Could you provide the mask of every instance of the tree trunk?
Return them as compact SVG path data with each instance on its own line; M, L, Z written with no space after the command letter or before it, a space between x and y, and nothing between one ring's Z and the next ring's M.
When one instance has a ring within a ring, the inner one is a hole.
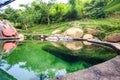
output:
M28 30L28 26L29 25L25 24L26 32Z
M47 19L48 25L50 24L50 20L49 15L48 13Z

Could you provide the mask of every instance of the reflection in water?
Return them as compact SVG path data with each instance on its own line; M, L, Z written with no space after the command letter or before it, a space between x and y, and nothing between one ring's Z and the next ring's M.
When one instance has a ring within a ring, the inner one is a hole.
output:
M96 49L97 47L95 47L94 45L92 45L92 43L89 42L85 42L84 40L83 42L62 42L61 44L60 42L51 42L51 43L54 47L58 47L58 48L61 47L62 44L64 47L66 47L67 49L69 49L69 50L81 50L82 48L84 48L84 45L86 45L87 48L85 48L90 50ZM86 44L84 44L84 41ZM87 45L86 44L87 44Z
M83 46L82 42L64 42L63 45L67 48L71 50L80 50Z
M15 41L11 42L5 42L3 46L4 51L7 53L8 53L14 48L17 46L17 42Z
M83 45L82 42L62 42L64 43L56 42L51 42L51 43L54 47L58 47L58 48L62 46L60 45L63 45L67 48L71 50L78 50L82 49Z
M2 56L6 56L10 54L9 53L17 46L17 41L1 41L0 39L0 56L2 59Z
M112 58L113 54L114 56L118 54L114 54L114 53L115 52L110 49L105 47L101 47L96 45L83 45L83 43L81 42L64 42L62 43L54 43L54 46L53 44L52 42L52 44L53 46L50 45L48 45L44 47L41 48L46 51L47 51L52 54L68 62L72 62L76 61L75 62L80 60L87 61L87 63L89 63L93 65L99 63L97 62L102 62L107 60L111 58ZM59 47L57 46L55 45L59 45Z
M56 76L63 75L67 73L66 68L66 64L61 60L50 54L49 54L46 52L40 49L42 48L40 47L44 46L40 43L38 43L40 44L31 42L29 43L20 43L20 44L13 52L12 50L12 54L7 57L3 58L0 62L0 68L7 73L13 76L18 80L46 80L44 79L52 77ZM14 43L15 42L11 42L10 44ZM58 63L56 61L57 59ZM6 54L5 52L4 54ZM8 42L7 43L8 45Z
M10 75L6 72L4 70L0 69L0 80L17 80L12 76Z
M56 47L61 47L61 44L59 43L51 42L52 45Z
M115 56L115 54L110 54L113 53L112 50L109 50L102 48L99 47L95 49L96 50L86 49L86 46L83 45L82 42L66 42L61 44L57 43L52 43L54 46L50 43L48 42L21 42L18 44L17 42L13 41L12 42L4 41L5 42L0 42L1 47L0 50L5 52L3 53L6 54L6 51L4 50L7 50L7 53L10 52L12 53L7 57L4 57L0 62L0 69L12 76L18 80L43 80L57 76L63 75L67 73L69 73L82 69L87 68L98 63L105 61ZM101 53L104 51L106 53ZM16 47L16 49L12 49ZM12 52L9 50L13 50ZM8 45L9 43L9 47Z
M11 66L5 61L3 60L1 61L5 63L1 64L2 65L4 66L0 67L1 69L5 71L11 75L15 76L13 77L20 80L32 80L34 77L35 80L39 80L39 77L35 77L35 76L34 72L30 70L30 71L26 69L20 67L23 66L27 63L25 62L20 62L17 64L16 64L9 69L7 71L8 66L9 67ZM23 73L24 73L24 74L23 75Z
M93 35L89 34L86 34L82 37L85 39L93 39ZM82 42L86 45L91 45L92 43L85 41Z

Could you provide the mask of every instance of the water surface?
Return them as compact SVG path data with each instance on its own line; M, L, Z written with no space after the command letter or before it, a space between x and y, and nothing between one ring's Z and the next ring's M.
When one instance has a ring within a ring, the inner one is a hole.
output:
M0 80L44 80L48 78L51 78L56 77L62 75L66 75L64 74L70 73L75 71L84 69L99 63L103 62L112 58L117 55L114 52L114 51L108 48L98 46L94 45L90 46L92 45L86 46L84 45L80 42L76 42L60 43L42 42L37 42L33 41L35 42L19 42L17 47L13 49L8 53L2 52L5 51L1 49L1 53L2 58L0 61L0 75L3 77L0 77ZM1 42L1 48L3 48L4 42ZM3 55L4 53L4 57Z

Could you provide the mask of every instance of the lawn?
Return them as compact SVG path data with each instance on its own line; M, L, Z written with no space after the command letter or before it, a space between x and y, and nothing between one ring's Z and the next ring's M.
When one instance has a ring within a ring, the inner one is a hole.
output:
M101 31L100 35L96 36L99 37L101 39L105 37L106 35L117 32L120 32L120 21L119 23L120 19L120 13L115 13L110 16L106 18L96 19L84 19L72 21L64 22L56 23L48 25L46 24L39 24L41 25L34 24L34 27L29 28L27 32L27 33L42 34L51 34L52 32L53 31L57 29L63 30L61 31L63 32L67 29L71 27L77 27L83 29L85 31L86 28L90 28L97 29ZM21 33L26 33L26 31L22 30L23 31L18 31Z

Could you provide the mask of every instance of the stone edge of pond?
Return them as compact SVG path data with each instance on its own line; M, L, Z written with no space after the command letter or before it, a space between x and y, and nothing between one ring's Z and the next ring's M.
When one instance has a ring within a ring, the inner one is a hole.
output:
M60 76L53 79L48 79L51 80L120 80L120 55L119 55L114 58L103 63L99 64L96 65L87 69L81 70L79 70L79 71L64 75L65 76Z

